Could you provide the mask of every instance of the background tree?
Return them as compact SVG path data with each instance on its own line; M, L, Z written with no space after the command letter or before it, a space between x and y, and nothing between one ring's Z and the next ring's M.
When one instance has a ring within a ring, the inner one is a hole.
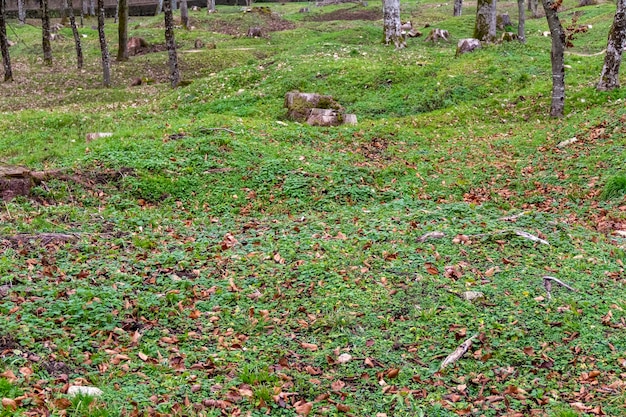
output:
M392 43L398 48L403 48L407 45L401 32L400 9L400 0L383 0L383 13L384 35L384 43L388 45Z
M181 0L180 5L181 19L181 23L184 29L187 30L189 29L189 20L188 9L187 0Z
M473 37L482 41L490 42L495 41L496 35L496 0L477 0L477 8L474 32Z
M215 0L207 0L207 13L216 13Z
M539 17L538 10L538 1L540 0L528 0L528 11L531 11L531 14L532 18L536 18Z
M623 50L626 45L626 0L617 0L617 9L612 26L609 32L605 59L597 89L603 91L608 91L620 87L619 78L619 73Z
M18 11L18 20L20 24L25 24L26 16L25 4L25 0L19 0L17 1Z
M127 61L129 57L127 44L128 42L128 19L129 15L128 2L127 0L119 0L118 3L119 14L118 29L118 46L117 61Z
M41 11L42 27L42 44L44 59L44 65L48 66L52 66L52 54L50 36L50 22L48 0L40 0Z
M6 4L5 0L0 0L0 51L2 56L4 71L4 81L13 81L12 69L10 60L8 40L6 30L6 23L5 16Z
M80 69L83 67L83 56L80 35L78 31L74 14L73 0L64 0L64 6L68 11L69 19L72 30L74 40L77 59L77 68Z
M524 43L526 42L525 35L525 9L524 0L518 0L518 39L520 43Z
M177 87L180 82L180 72L179 72L174 31L174 23L170 0L165 0L163 9L164 13L165 29L165 35L166 45L168 52L170 72L170 80L173 88Z
M108 49L104 30L105 20L105 15L104 0L97 0L98 16L98 25L99 39L101 51L103 74L103 85L106 87L110 87L111 83L110 74L110 58Z
M564 31L557 13L558 4L551 0L541 0L551 34L552 40L551 56L552 74L552 89L551 108L550 115L553 117L562 117L564 113L565 89L565 72L564 61L565 39L565 31Z
M462 15L462 0L454 0L453 16L457 17Z

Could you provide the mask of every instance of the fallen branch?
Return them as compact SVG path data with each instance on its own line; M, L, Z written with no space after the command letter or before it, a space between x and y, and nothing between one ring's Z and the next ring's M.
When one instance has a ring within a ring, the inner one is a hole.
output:
M78 240L78 236L74 234L52 233L41 233L37 234L19 234L11 236L4 236L0 237L0 240L10 241L13 244L18 244L27 242L33 240L39 240L44 245L55 242L59 242L64 243Z
M426 240L433 239L437 239L445 237L445 233L438 231L432 231L434 232L429 232L423 235L417 239L417 242L425 242Z
M515 230L514 233L519 236L528 239L532 241L537 242L548 245L549 247L549 243L545 240L526 232L518 230Z
M457 349L444 359L440 366L440 370L444 369L447 366L456 362L468 351L472 344L473 339L477 338L477 334L476 334L464 341Z
M547 241L529 233L519 230L501 230L496 232L477 234L468 236L474 238L481 237L504 236L513 234L535 242L542 243L542 244L551 245Z
M207 128L203 127L199 129L200 134L201 133L207 133L215 131L225 131L232 134L236 134L238 133L234 131L226 128L218 128L220 127L214 128Z
M552 282L554 282L561 286L566 288L573 292L577 292L577 290L566 284L560 280L554 277L550 276L543 276L542 279L543 279L544 287L545 288L547 293L548 299L551 299L551 296Z

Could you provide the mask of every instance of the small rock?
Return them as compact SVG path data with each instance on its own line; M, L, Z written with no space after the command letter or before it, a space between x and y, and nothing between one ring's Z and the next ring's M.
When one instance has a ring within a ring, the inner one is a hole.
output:
M70 396L82 395L91 396L101 396L103 393L103 391L96 387L84 386L75 386L73 385L68 388L67 394Z
M485 297L483 293L482 292L474 291L464 291L466 292L462 293L462 298L468 301L472 301L477 299L481 299Z
M349 353L344 353L340 355L339 355L337 359L337 362L340 363L346 363L352 360L352 355L348 354Z
M482 47L480 40L472 38L467 38L459 40L457 45L456 56L471 52Z
M558 148L563 148L577 142L578 141L578 137L575 137L562 141L555 146Z

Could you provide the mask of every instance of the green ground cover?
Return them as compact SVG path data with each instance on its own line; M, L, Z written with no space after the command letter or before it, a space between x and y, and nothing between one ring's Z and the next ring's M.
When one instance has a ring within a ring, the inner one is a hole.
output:
M607 3L581 8L566 0L561 16L566 24L579 11L578 24L593 25L587 33L579 34L568 54L566 116L558 121L548 118L550 91L550 43L544 18L527 20L528 44L502 43L454 59L456 40L471 36L474 4L467 4L461 18L451 18L452 5L424 1L402 4L403 16L420 29L426 24L451 31L452 42L432 45L417 37L401 52L381 45L380 2L309 8L311 13L297 13L302 4L268 4L274 17L221 6L217 15L191 11L193 31L176 31L183 78L191 84L173 91L167 84L166 52L144 54L112 65L113 88L101 89L97 33L85 24L86 68L75 71L71 31L53 45L54 68L42 67L35 20L22 27L11 21L18 44L11 48L16 82L0 85L0 162L38 169L64 169L80 181L49 180L34 188L32 197L3 202L0 210L0 380L1 416L136 416L299 415L408 416L622 415L626 413L626 308L624 263L626 246L625 91L602 93L595 90L615 6ZM331 94L360 120L358 125L322 129L285 120L284 94L293 90ZM162 43L162 17L131 18L131 34ZM474 344L460 360L440 371L440 363L465 340L475 335ZM101 397L67 396L68 384L100 387ZM23 234L59 233L75 236L67 242L45 239L15 240ZM242 36L250 26L261 26L265 37L252 39ZM546 287L544 276L555 277L574 288ZM501 2L497 6L516 20L517 3ZM96 131L114 135L85 143L85 135ZM110 21L106 30L115 53L116 26ZM195 50L196 38L217 48ZM561 149L555 145L574 136L577 141ZM136 76L151 82L130 88ZM481 296L468 302L468 291ZM521 231L548 243L525 238Z

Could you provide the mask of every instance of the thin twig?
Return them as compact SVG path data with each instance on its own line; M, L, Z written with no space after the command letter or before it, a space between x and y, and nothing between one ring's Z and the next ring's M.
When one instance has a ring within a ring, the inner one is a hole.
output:
M544 284L545 286L545 282L548 281L553 281L562 286L570 290L571 291L576 292L578 291L560 280L554 277L550 276L543 276Z
M219 128L221 127L213 128L207 128L203 127L198 130L202 133L207 133L210 131L225 131L232 134L236 134L238 133L234 131L226 128Z
M5 208L7 212L9 219L11 220L13 219L7 203L8 202L4 201Z
M472 341L479 335L475 334L463 342L457 349L444 359L444 360L441 364L439 369L441 370L447 366L454 363L464 355L472 345Z

